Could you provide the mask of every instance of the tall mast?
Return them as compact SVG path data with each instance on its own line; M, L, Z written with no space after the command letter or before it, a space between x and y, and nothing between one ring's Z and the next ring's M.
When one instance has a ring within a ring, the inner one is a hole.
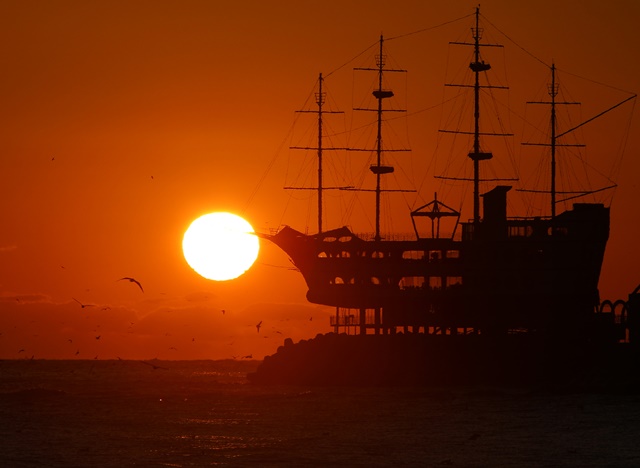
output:
M376 165L369 168L376 176L375 203L375 240L378 241L381 239L380 232L380 213L381 191L381 175L387 173L393 172L394 168L391 166L381 166L382 148L382 123L383 107L382 103L383 99L394 96L392 91L384 91L382 87L383 79L383 73L385 62L383 54L383 44L384 40L381 34L379 45L379 55L377 56L378 76L378 89L373 92L378 102L377 111L377 126L376 149Z
M328 111L322 108L325 102L326 94L323 89L323 85L324 79L322 73L319 73L318 84L318 92L314 94L316 98L317 110L300 110L295 112L302 113L313 113L317 115L317 146L313 147L291 146L290 149L316 150L318 162L317 181L317 187L313 188L317 193L318 230L318 234L323 232L323 191L327 189L342 189L347 187L325 187L323 183L323 150L344 150L347 148L329 147L323 147L323 114L344 113L341 111ZM285 189L289 189L304 190L304 188L296 187L285 187Z
M551 70L551 84L549 90L549 94L551 98L551 115L550 119L551 131L551 207L551 218L555 220L556 212L556 136L556 96L558 92L558 88L555 81L555 63L552 63Z
M474 91L473 147L467 156L473 161L473 182L474 186L473 197L473 222L477 224L480 220L480 181L482 180L480 176L480 161L492 159L493 156L491 152L483 152L480 143L480 135L503 136L514 136L509 133L500 134L496 133L481 133L480 128L480 90L492 88L507 89L505 86L484 85L480 83L480 73L485 72L491 69L491 65L480 58L480 51L481 47L503 47L499 44L480 43L483 31L480 27L479 22L480 9L476 6L475 17L475 25L472 29L473 42L450 42L453 44L469 46L473 46L473 60L468 66L474 74L474 82L472 85L462 84L446 84L446 86L467 87L472 87ZM441 132L454 133L470 133L465 132L446 130L440 130ZM514 180L512 179L491 179L494 180ZM458 179L450 177L441 177L447 179Z
M476 26L473 32L474 42L474 62L470 63L470 67L474 73L475 80L474 87L474 143L473 152L468 156L473 160L474 166L474 222L478 222L480 217L479 210L479 162L480 158L479 123L480 116L479 93L480 86L479 79L479 75L480 71L484 71L490 68L489 64L480 64L480 48L479 44L481 33L479 27L479 8L476 8Z
M322 107L324 103L324 96L322 88L323 84L323 80L322 73L319 73L319 79L318 92L316 95L316 102L318 106L318 145L317 149L318 167L318 175L317 191L318 233L322 233L322 226L323 204L322 198L323 182L323 164L322 139L323 135L322 126L323 126L322 115L323 110Z
M551 82L548 86L548 93L550 97L550 101L531 101L527 104L544 104L550 106L550 139L549 143L523 143L523 145L538 146L549 146L551 154L550 169L550 208L551 218L555 220L556 214L556 197L557 193L556 182L557 175L556 166L556 150L558 146L571 146L580 147L584 144L558 144L558 138L572 131L572 129L561 134L557 134L557 105L570 105L581 104L578 102L557 101L556 98L559 92L559 85L556 78L556 71L555 62L550 66L551 74Z
M384 39L382 34L379 40L379 53L376 57L376 68L355 68L355 70L361 70L376 71L378 74L378 86L372 93L377 101L377 109L363 109L357 108L353 110L360 110L375 111L377 114L377 131L375 151L376 153L376 164L370 166L370 171L376 175L375 202L375 241L381 241L380 223L381 205L381 193L384 191L381 186L381 175L394 172L394 167L389 165L384 165L382 159L383 151L395 151L383 148L382 128L383 112L405 112L405 110L398 110L384 109L383 104L383 100L394 96L393 91L383 88L383 75L387 72L406 72L406 70L385 68L385 57L383 53L383 49ZM352 151L371 151L364 149L349 149ZM407 151L405 150L394 150L397 151Z
M474 60L469 66L474 74L474 133L473 150L468 156L472 159L474 172L473 179L474 186L473 203L473 217L474 223L480 222L479 195L480 169L480 160L487 160L492 158L492 152L480 152L480 99L479 95L480 89L480 72L488 71L491 67L490 64L480 61L480 40L482 35L482 31L479 26L479 7L476 7L475 20L475 28L472 29L474 41Z

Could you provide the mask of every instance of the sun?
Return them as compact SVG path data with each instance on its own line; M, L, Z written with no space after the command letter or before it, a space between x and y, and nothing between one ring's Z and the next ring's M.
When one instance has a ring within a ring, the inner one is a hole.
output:
M193 221L184 234L182 245L184 257L190 267L203 277L211 280L220 281L235 279L247 271L253 264L257 258L259 250L259 240L252 227L246 220L239 216L226 212L214 212L202 216Z

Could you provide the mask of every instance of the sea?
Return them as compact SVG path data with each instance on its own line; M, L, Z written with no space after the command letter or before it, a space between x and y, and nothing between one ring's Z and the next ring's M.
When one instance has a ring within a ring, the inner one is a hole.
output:
M448 466L465 467L640 467L640 394L625 392L587 392L562 388L448 387L324 387L262 386L249 383L246 376L258 366L260 361L144 361L122 360L104 361L0 360L0 467L207 467L211 466L304 467Z

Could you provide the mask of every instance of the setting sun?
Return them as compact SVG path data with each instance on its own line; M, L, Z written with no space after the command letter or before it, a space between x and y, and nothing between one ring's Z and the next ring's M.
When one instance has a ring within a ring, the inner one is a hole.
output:
M256 260L259 250L259 240L250 224L242 218L234 214L223 212L217 212L204 215L193 221L185 233L183 239L183 251L185 259L191 268L205 278L218 281L230 280L238 277L248 270Z

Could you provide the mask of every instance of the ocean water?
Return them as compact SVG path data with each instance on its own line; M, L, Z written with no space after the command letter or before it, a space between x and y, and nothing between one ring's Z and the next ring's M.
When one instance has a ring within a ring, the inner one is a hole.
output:
M0 467L195 467L218 466L446 466L479 467L513 466L640 467L640 394L599 394L536 389L476 387L436 388L342 388L255 386L247 383L246 374L258 365L257 361L51 361L0 361Z

